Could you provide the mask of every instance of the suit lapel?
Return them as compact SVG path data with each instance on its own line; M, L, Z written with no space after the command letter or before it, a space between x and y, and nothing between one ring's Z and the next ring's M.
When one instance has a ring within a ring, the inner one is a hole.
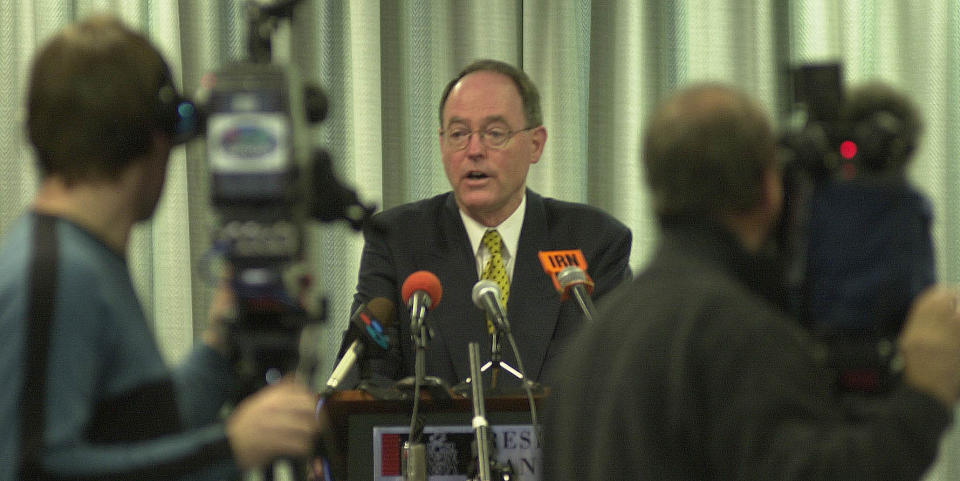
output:
M481 352L489 352L490 341L486 329L484 314L474 306L471 297L473 285L477 282L476 261L452 192L443 206L439 222L442 247L434 260L435 270L443 286L443 295L440 303L431 315L430 324L434 332L434 339L428 350L428 372L431 358L438 362L442 359L449 359L452 366L432 366L446 371L452 368L457 379L464 380L469 376L468 342L480 342ZM432 356L429 351L436 351Z
M534 379L539 378L549 342L555 329L560 309L560 300L551 280L540 264L538 252L542 250L553 250L555 243L549 230L545 208L542 197L528 189L527 194L527 207L521 232L511 285L511 293L507 309L513 333L520 351L524 353L523 362L528 376ZM504 359L514 359L512 353L505 352ZM513 367L518 367L514 360Z

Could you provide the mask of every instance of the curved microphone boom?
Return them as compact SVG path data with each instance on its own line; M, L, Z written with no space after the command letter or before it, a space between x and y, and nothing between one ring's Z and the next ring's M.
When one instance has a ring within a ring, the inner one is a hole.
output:
M429 271L421 270L409 275L402 285L401 292L403 301L411 311L411 330L417 332L422 325L428 311L434 308L439 303L442 296L442 286L436 275Z
M562 298L565 299L571 294L573 295L584 314L585 319L592 322L595 316L596 309L592 300L591 296L594 286L593 282L584 270L579 267L571 264L556 275L561 288Z
M392 325L395 315L395 303L385 298L379 297L373 299L365 305L361 305L351 317L349 329L352 335L356 337L346 350L326 383L325 392L329 393L337 389L342 381L359 359L367 348L385 352L389 347L389 339L385 331Z
M501 290L499 286L495 281L488 279L484 279L477 282L474 286L472 292L472 299L475 306L486 312L500 330L506 333L510 333L510 327L506 311L501 301Z

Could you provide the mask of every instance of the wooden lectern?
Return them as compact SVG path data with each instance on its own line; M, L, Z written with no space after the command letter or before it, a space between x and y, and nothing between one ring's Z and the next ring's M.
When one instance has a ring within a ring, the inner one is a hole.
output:
M339 391L325 400L325 408L331 424L332 436L328 437L326 449L338 481L372 481L377 478L375 463L381 470L379 479L391 479L390 473L398 459L393 456L394 446L382 439L394 439L401 444L409 430L413 399L376 399L365 391ZM525 396L511 395L486 398L486 416L491 426L505 428L495 432L497 448L506 455L515 449L526 448L522 459L510 460L520 465L513 468L534 473L539 470L539 444L527 435L532 432L529 399ZM424 391L419 407L428 432L432 426L456 426L464 432L451 434L461 446L457 455L460 464L470 461L470 452L463 453L462 445L465 437L472 439L473 433L471 426L473 411L471 399L454 394L448 399L440 399ZM389 431L399 433L375 439L374 431ZM535 397L538 415L542 409L543 394ZM516 427L524 433L511 435L510 426ZM445 442L447 434L438 436ZM454 440L450 439L446 445L452 445ZM381 450L375 453L375 444Z

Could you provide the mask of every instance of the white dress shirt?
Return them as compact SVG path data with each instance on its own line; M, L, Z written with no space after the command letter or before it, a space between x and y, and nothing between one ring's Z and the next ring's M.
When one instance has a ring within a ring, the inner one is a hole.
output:
M488 227L483 225L469 216L461 209L460 214L470 241L476 261L476 266L478 274L478 279L482 277L484 269L491 255L487 248L482 243L483 235L489 230L497 230L503 242L502 252L505 268L510 279L512 279L519 240L525 214L526 196L525 193L520 204L514 212L498 226Z

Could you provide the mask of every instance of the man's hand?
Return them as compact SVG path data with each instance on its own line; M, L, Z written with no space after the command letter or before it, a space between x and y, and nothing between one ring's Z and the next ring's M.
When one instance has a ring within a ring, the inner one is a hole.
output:
M241 402L227 420L227 435L237 463L242 469L253 469L260 468L279 458L286 457L307 457L313 454L315 438L323 426L316 416L317 395L298 383L288 380L284 380L276 384L263 388Z
M960 396L960 311L958 311L958 293L956 289L939 286L935 286L922 293L913 304L905 326L899 340L900 353L904 362L904 372L906 382L916 388L934 396L951 410Z

